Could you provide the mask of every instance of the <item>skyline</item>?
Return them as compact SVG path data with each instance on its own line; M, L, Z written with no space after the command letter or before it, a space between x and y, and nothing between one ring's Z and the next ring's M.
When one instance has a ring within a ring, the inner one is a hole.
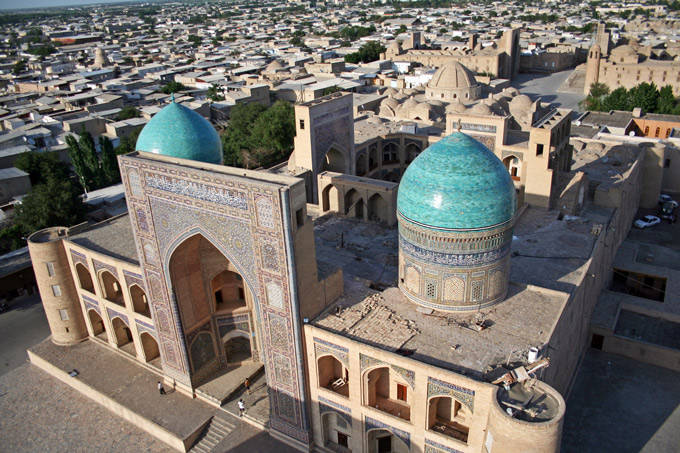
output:
M0 0L0 10L7 11L19 11L36 8L56 8L76 6L81 6L103 4L128 3L135 3L135 0L54 0L25 0L21 2L21 7L17 9L17 4L16 0Z

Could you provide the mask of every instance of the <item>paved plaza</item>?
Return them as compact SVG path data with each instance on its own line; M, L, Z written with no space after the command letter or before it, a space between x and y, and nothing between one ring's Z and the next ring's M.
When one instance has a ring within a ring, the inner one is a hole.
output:
M567 80L574 70L570 69L565 71L549 74L518 74L516 78L511 81L510 85L520 90L522 94L528 95L535 101L539 96L543 102L551 103L560 108L568 108L578 112L578 103L586 97L581 93L565 92L559 89Z
M590 349L587 353L568 402L563 431L562 452L567 453L615 452L620 453L672 453L680 450L680 373L620 356Z

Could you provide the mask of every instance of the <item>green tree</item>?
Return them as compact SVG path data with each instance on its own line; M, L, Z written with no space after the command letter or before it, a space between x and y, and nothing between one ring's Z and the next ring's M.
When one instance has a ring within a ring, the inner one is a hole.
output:
M83 130L79 136L78 141L71 135L66 136L66 141L68 148L68 152L73 166L83 188L86 191L96 190L102 186L102 175L100 167L99 159L96 153L94 140L89 132Z
M14 162L14 166L28 173L32 186L45 183L50 179L63 180L69 179L70 175L70 171L68 166L65 162L61 161L57 152L49 151L44 152L32 151L20 154Z
M242 103L233 107L230 113L230 118L229 123L222 136L223 145L224 161L225 165L236 166L244 166L243 151L252 149L251 137L253 125L257 119L267 108L261 104L257 103L242 104Z
M208 89L207 94L208 98L212 100L214 102L218 102L223 100L226 98L221 94L221 88L220 86L216 84L212 84Z
M671 114L676 115L680 114L680 109L678 105L678 101L674 96L672 87L669 84L660 89L655 112L662 114Z
M285 101L279 100L274 105L258 116L252 127L251 140L253 148L257 150L257 155L261 165L267 165L288 157L293 147L295 132L295 124L294 109L292 105Z
M381 53L385 52L386 48L380 43L375 41L371 41L361 46L357 52L352 53L345 55L345 62L354 63L366 63L378 60Z
M177 82L173 80L169 82L161 88L161 92L165 94L167 94L176 93L187 89L186 88L182 83Z
M196 35L190 34L187 39L192 45L195 48L200 46L202 42L202 39Z
M323 96L325 96L338 92L342 91L342 88L337 85L333 85L333 86L326 88L323 93Z
M136 143L139 135L144 127L138 127L131 132L120 140L119 146L115 149L116 155L120 155L127 154L136 150Z
M609 86L603 83L596 82L591 85L589 95L593 97L599 98L608 94L609 94Z
M17 75L26 70L26 61L27 60L23 59L16 62L13 68L13 72L16 76Z
M49 179L46 183L35 186L24 197L16 212L15 221L16 226L25 236L41 229L56 226L71 226L83 221L86 210L86 207L82 201L80 192L74 183L70 180Z
M132 106L126 106L121 109L121 110L118 115L117 120L120 121L128 119L141 117L141 114L138 109Z
M103 187L119 183L121 180L120 172L116 155L112 142L108 137L100 136L99 141L101 152L101 160L100 165L102 176Z
M408 29L407 29L406 25L403 24L396 30L395 34L399 34L407 32Z
M644 82L629 90L634 109L636 107L640 108L645 112L654 112L656 108L659 95L659 91L654 83L649 84L649 83Z
M610 93L603 101L601 110L605 111L618 110L627 111L631 111L633 108L631 99L630 94L627 89L623 87L619 87Z

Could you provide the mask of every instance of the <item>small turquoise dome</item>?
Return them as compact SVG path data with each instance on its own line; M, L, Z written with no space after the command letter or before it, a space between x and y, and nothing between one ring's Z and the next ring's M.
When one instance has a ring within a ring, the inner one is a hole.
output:
M449 229L479 229L501 224L512 219L516 209L516 198L514 185L508 171L498 157L481 143L465 134L457 132L442 139L426 149L408 166L399 184L397 207L400 214L411 221L430 227Z
M143 128L136 143L136 150L154 153L169 156L216 164L221 164L223 159L222 144L219 136L213 125L197 113L190 109L173 101L171 103L159 111Z

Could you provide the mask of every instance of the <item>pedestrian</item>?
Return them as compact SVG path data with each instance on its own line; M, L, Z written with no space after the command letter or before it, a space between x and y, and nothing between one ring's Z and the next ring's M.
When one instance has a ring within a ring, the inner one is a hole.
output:
M249 379L246 378L244 382L244 386L247 391L248 395L252 394L251 393Z
M243 400L244 399L240 399L238 403L239 413L240 418L244 413L245 409L245 404Z
M162 384L161 381L158 381L158 387L160 394L161 395L165 395L166 393Z

